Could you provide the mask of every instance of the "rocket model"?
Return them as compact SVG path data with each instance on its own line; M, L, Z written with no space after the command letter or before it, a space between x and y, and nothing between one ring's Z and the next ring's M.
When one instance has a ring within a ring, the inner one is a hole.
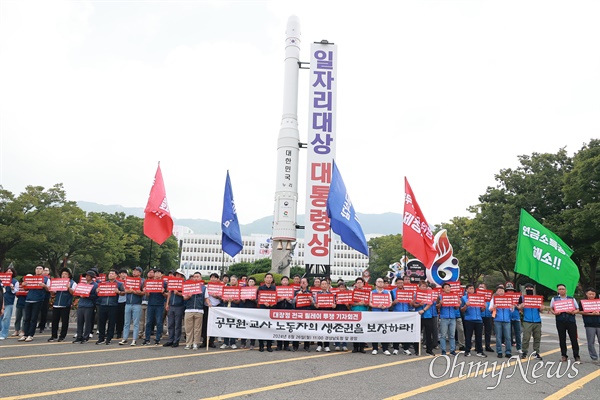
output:
M296 235L298 189L298 175L299 137L297 111L300 43L300 26L299 19L295 16L290 16L287 23L285 47L283 105L283 111L277 146L277 173L275 195L273 230L272 237L273 241L272 262L271 271L276 273L289 272L290 254L294 247Z

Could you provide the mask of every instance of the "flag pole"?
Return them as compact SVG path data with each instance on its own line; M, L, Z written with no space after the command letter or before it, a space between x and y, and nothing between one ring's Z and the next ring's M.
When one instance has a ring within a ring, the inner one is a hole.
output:
M153 241L154 240L150 239L150 247L148 263L148 267L150 270L151 266L151 257L152 253Z

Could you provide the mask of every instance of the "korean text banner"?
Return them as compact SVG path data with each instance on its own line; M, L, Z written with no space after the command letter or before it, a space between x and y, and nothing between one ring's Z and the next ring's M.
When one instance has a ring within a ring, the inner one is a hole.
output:
M518 238L515 272L525 275L537 282L555 291L558 284L565 284L568 295L572 296L579 281L580 274L577 265L569 258L573 252L560 238L540 223L523 209L521 209L520 224Z
M246 309L213 307L209 310L207 331L209 336L222 337L241 337L251 339L314 341L377 342L420 342L420 314L412 312L367 312L308 310L254 309Z
M305 245L304 260L306 265L330 265L330 221L327 216L326 205L331 180L332 164L336 151L337 52L337 46L333 44L312 43L310 53L309 94L308 99L309 107L307 141L307 178L306 195L304 241Z

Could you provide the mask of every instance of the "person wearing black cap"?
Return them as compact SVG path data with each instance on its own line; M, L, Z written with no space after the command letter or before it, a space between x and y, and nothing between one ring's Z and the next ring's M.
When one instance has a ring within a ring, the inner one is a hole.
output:
M85 280L84 284L93 286L88 297L80 297L77 309L77 334L73 343L77 343L84 344L89 340L92 328L93 318L96 300L97 300L97 283L93 280L96 276L95 271L90 270L85 273Z
M525 359L528 353L531 336L533 336L533 348L536 358L540 360L543 358L540 355L540 348L542 329L542 323L539 308L525 308L525 304L523 301L518 307L523 313L523 328L522 347L523 353L521 358ZM528 282L525 286L527 296L534 296L534 285Z
M61 271L61 279L69 279L69 284L67 290L65 291L54 292L55 296L52 313L51 332L51 337L47 340L51 342L58 339L59 342L63 342L67 334L71 307L73 298L73 293L77 285L72 278L72 271L68 268L63 268ZM58 328L59 320L61 323L61 329L60 336L57 337L58 333Z

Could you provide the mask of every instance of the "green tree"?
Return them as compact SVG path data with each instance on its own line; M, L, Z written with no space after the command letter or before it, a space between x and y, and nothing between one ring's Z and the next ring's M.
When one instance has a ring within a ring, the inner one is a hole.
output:
M580 279L583 289L590 287L596 287L598 263L600 256L600 140L594 139L585 145L573 157L573 168L565 175L563 192L565 196L566 209L561 216L561 224L556 233L568 243L571 243L574 251L572 258L578 265L580 272Z
M373 238L368 242L370 253L368 270L371 275L370 281L374 282L377 277L382 277L386 276L389 269L389 265L399 261L403 257L406 252L402 247L402 235L397 234L395 235L389 235Z

